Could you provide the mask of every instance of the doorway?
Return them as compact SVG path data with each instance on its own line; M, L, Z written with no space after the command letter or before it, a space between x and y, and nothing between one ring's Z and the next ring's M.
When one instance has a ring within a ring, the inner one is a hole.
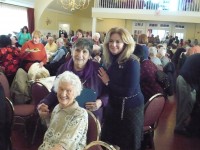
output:
M59 23L59 34L61 30L62 32L67 33L68 36L70 32L70 24L66 23Z

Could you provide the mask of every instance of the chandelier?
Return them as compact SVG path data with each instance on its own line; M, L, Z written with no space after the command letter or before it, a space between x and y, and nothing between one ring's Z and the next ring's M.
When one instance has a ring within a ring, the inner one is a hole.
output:
M64 9L67 9L73 11L76 9L86 9L89 5L90 0L58 0L61 4Z

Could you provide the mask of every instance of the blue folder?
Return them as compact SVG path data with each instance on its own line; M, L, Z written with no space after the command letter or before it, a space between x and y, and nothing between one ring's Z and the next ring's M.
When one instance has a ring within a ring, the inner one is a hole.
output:
M92 89L87 88L83 88L82 92L81 93L76 99L80 107L86 108L85 107L85 103L87 102L91 102L96 100L97 99L97 95L95 91Z

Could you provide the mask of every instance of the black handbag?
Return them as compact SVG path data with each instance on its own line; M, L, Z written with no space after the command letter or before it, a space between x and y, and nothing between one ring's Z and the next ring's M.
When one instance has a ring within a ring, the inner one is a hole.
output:
M164 90L168 88L169 86L170 88L170 82L167 74L160 70L157 70L156 73L156 79L157 81Z

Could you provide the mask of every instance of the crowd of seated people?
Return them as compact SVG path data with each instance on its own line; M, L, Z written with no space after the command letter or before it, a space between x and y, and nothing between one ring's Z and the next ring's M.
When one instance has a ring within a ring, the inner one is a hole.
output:
M48 41L44 46L41 42L41 35L40 31L34 31L30 40L25 42L21 47L16 44L17 42L15 37L8 38L5 34L0 36L0 57L2 61L0 63L1 71L5 73L11 84L18 68L23 69L27 74L32 64L37 63L41 67L46 67L50 73L51 76L57 76L56 80L61 80L60 76L67 71L71 71L80 78L83 88L93 89L97 93L97 97L95 100L87 102L84 107L86 109L91 110L103 125L104 120L103 115L104 110L109 104L109 91L107 86L101 81L98 75L99 71L99 67L104 65L104 47L99 33L96 33L92 36L84 37L84 32L80 28L75 36L66 38L61 33L61 37L56 39L49 35L48 37ZM199 55L195 53L200 53L200 50L197 38L192 44L191 40L181 42L178 38L172 36L162 43L155 40L148 41L148 38L144 33L138 37L138 42L133 53L139 60L141 70L140 71L140 84L142 93L144 97L144 102L147 102L150 97L157 93L163 93L163 90L156 80L155 71L160 70L165 71L166 66L171 62L175 66L176 76L174 76L174 85L177 77L177 88L173 90L178 92L178 101L186 100L179 94L183 85L187 84L187 87L191 92L186 93L188 98L193 102L189 112L185 113L185 118L179 117L181 112L187 110L187 101L183 107L180 103L177 106L177 122L175 130L175 133L183 134L187 134L189 129L186 130L185 122L192 120L190 114L194 114L193 107L196 107L196 97L199 85L193 84L194 81L190 81L187 77L185 70L188 66L184 66L188 58L193 59L192 55ZM47 116L52 112L58 111L60 104L67 96L61 92L60 96L57 94L63 89L67 89L72 86L67 84L67 86L64 81L62 84L53 85L50 94L42 100L38 106L38 110L42 119ZM52 74L50 69L47 66L59 61L61 57L63 61L53 69L54 73ZM45 135L43 145L39 148L41 149L49 139L48 135L50 131L48 129ZM53 120L60 116L57 114L59 116L53 115L50 125L53 128L55 128ZM65 142L61 143L55 143L51 148L59 146L65 147ZM67 60L65 57L68 51L70 52L70 56ZM77 103L73 101L73 104L69 104L69 109ZM117 87L110 85L110 89ZM11 56L13 61L8 61ZM86 117L83 112L83 119ZM83 126L87 126L86 121ZM115 41L113 45L118 44ZM16 69L7 69L11 67ZM168 55L170 51L172 55ZM83 140L83 144L85 147L85 143ZM196 82L199 79L195 79ZM66 81L67 83L72 81ZM81 135L85 138L85 135ZM114 145L118 145L115 142ZM77 95L75 94L74 99ZM198 74L198 69L196 68Z

